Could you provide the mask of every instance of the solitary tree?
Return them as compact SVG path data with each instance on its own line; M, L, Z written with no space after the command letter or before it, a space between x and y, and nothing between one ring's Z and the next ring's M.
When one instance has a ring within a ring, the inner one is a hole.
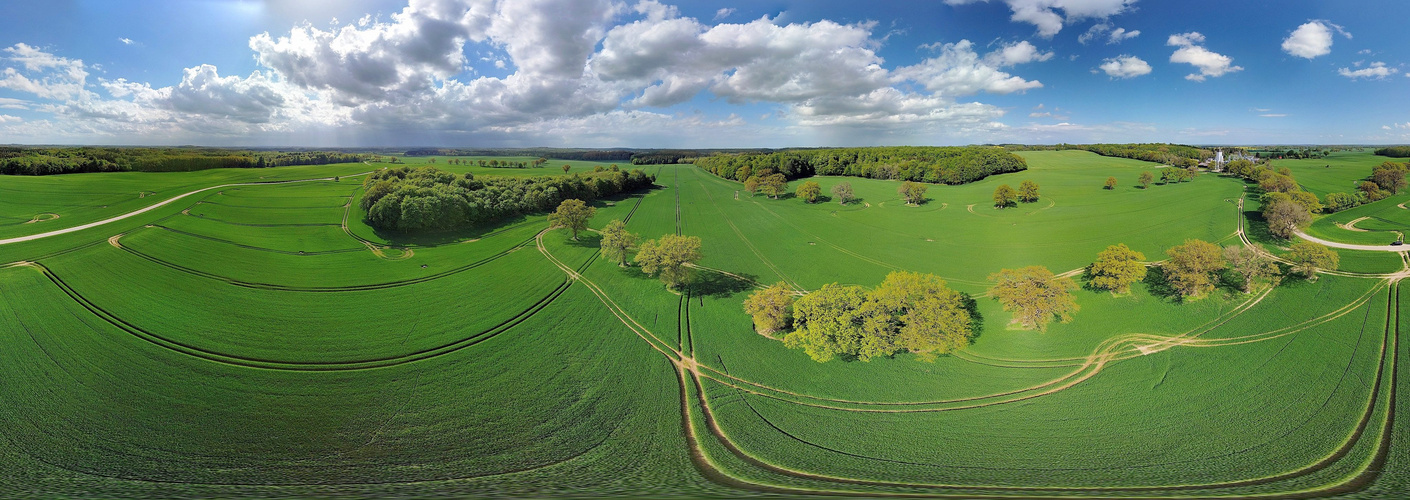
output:
M570 199L560 203L555 212L549 215L548 219L551 225L569 228L572 232L574 241L578 240L578 232L586 229L588 220L595 215L596 209L586 205L582 200Z
M657 240L650 240L641 244L635 260L644 272L649 275L658 275L668 288L674 289L686 282L690 276L687 264L692 264L701 258L700 247L701 243L700 238L694 236L666 235Z
M614 220L609 222L602 232L602 236L600 244L604 255L618 263L620 267L626 267L628 250L635 245L639 239L637 235L628 232L622 220Z
M1172 169L1166 169L1161 171L1163 172L1160 177L1160 181L1162 185L1168 184L1171 180L1172 174Z
M1309 241L1302 241L1293 245L1287 257L1293 264L1292 270L1305 275L1309 280L1315 280L1317 269L1326 269L1333 270L1337 268L1339 263L1339 255L1328 247Z
M1189 239L1182 244L1167 250L1168 260L1161 266L1170 285L1184 297L1196 297L1214 289L1214 283L1210 274L1225 267L1220 247L1215 244L1196 239Z
M1223 257L1228 264L1229 269L1242 280L1240 288L1246 293L1251 292L1256 280L1273 277L1278 273L1279 269L1274 262L1265 258L1259 253L1251 248L1240 245L1235 245L1224 248Z
M850 182L842 182L832 187L831 192L838 199L840 204L843 205L855 198Z
M1153 174L1147 171L1141 173L1139 177L1139 182L1143 190L1144 189L1148 189L1154 178Z
M1004 184L997 187L994 192L993 199L996 207L1003 208L1013 203L1016 198L1016 193L1014 189L1008 185Z
M1264 217L1267 222L1270 233L1280 238L1287 239L1292 238L1298 230L1307 226L1311 221L1311 215L1305 207L1289 199L1275 199L1265 206L1263 212Z
M787 178L782 174L773 174L761 179L759 187L764 193L775 199L787 192Z
M1019 200L1025 203L1035 202L1040 198L1039 191L1039 185L1031 180L1024 180L1020 185L1018 192L1018 196Z
M1108 177L1104 185L1104 189L1110 190L1114 190L1117 185L1117 179L1114 177Z
M756 329L761 334L768 335L786 328L791 320L791 312L794 299L792 292L781 282L757 291L745 300L744 305L745 312L753 317L753 322Z
M1078 287L1070 278L1059 278L1046 268L1041 266L1031 266L1019 269L1005 269L990 276L989 280L996 283L990 290L991 296L1000 301L1005 310L1014 312L1014 321L1028 328L1035 328L1044 332L1048 324L1056 317L1066 323L1072 319L1071 314L1079 309L1071 292Z
M821 193L820 185L814 181L806 181L799 186L795 193L798 197L803 199L807 203L815 203Z
M917 205L924 201L924 196L929 187L926 184L904 180L898 188L898 193L905 201L907 205Z
M1098 255L1097 260L1089 267L1090 282L1093 287L1108 290L1120 294L1129 293L1131 284L1143 280L1147 272L1147 268L1143 262L1145 257L1142 253L1132 250L1124 244L1116 244L1108 247Z
M568 164L564 164L562 167L562 171L565 173L569 172L569 171L571 168L572 167Z

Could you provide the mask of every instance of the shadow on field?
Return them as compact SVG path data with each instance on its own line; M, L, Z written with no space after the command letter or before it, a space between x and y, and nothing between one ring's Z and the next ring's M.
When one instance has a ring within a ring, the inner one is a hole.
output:
M751 283L718 273L695 271L693 280L687 287L692 296L720 298L726 298L739 293L754 289ZM754 282L758 282L759 276L745 273L737 273L743 277Z
M1157 266L1149 268L1142 283L1145 284L1149 292L1154 296L1162 300L1178 303L1184 301L1179 292L1170 283L1162 267Z

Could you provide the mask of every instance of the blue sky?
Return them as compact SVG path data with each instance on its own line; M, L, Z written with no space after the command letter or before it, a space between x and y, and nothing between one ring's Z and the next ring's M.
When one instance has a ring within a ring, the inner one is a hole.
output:
M1066 0L803 1L703 2L580 0L79 1L0 3L0 143L354 146L754 147L1089 142L1175 142L1201 144L1410 144L1410 46L1404 36L1410 2Z

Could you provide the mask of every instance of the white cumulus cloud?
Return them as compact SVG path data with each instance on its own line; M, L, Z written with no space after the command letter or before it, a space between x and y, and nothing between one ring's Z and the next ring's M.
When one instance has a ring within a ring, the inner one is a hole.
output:
M1098 67L1109 76L1113 78L1119 78L1123 79L1146 75L1152 72L1152 67L1145 61L1136 56L1128 55L1123 55L1112 58L1105 59L1103 64Z
M1219 77L1229 73L1241 71L1245 68L1231 64L1233 59L1225 55L1211 51L1202 46L1205 40L1205 36L1197 32L1174 34L1167 39L1167 45L1179 47L1170 57L1170 62L1190 64L1198 68L1200 72L1187 75L1186 79L1198 82L1203 82L1209 77Z
M1036 27L1039 35L1046 38L1050 38L1060 32L1065 24L1069 24L1085 19L1105 19L1126 12L1137 0L1003 0L1009 7L1012 12L1011 21L1032 24ZM957 6L988 1L990 0L945 0L946 4Z
M1396 71L1390 68L1383 62L1372 62L1369 66L1357 70L1353 70L1343 67L1338 70L1339 75L1352 79L1383 79L1394 74Z
M1308 59L1312 59L1330 53L1334 38L1333 30L1342 34L1348 38L1352 36L1341 27L1326 21L1314 20L1301 25L1292 32L1282 43L1281 47L1288 54Z

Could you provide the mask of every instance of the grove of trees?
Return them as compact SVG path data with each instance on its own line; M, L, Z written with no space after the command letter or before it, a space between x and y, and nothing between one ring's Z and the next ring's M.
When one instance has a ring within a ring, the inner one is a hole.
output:
M839 356L864 361L902 351L914 352L926 361L963 347L970 342L974 333L972 299L948 288L943 279L933 275L900 271L891 273L873 291L854 285L829 284L798 299L793 308L794 330L783 338L789 348L802 348L814 360L824 362Z
M924 196L929 187L926 184L904 180L898 188L898 193L903 199L907 205L914 206L921 204L925 200Z
M1024 159L999 147L969 146L965 147L883 147L787 150L767 153L718 154L694 159L694 164L720 177L743 182L763 169L779 173L790 179L821 175L845 176L957 185L976 181L992 175L1027 170L1027 165Z
M655 178L639 170L556 176L512 177L457 175L430 167L411 168L400 167L380 170L371 174L364 182L365 192L359 204L366 211L369 224L379 229L402 231L446 230L467 227L506 217L551 210L567 199L577 199L585 202L647 188L653 185Z
M0 147L0 175L44 175L74 173L132 171L165 172L203 170L217 168L261 168L296 165L316 165L359 162L373 158L373 156L332 151L256 151L212 148L146 148L112 147Z

